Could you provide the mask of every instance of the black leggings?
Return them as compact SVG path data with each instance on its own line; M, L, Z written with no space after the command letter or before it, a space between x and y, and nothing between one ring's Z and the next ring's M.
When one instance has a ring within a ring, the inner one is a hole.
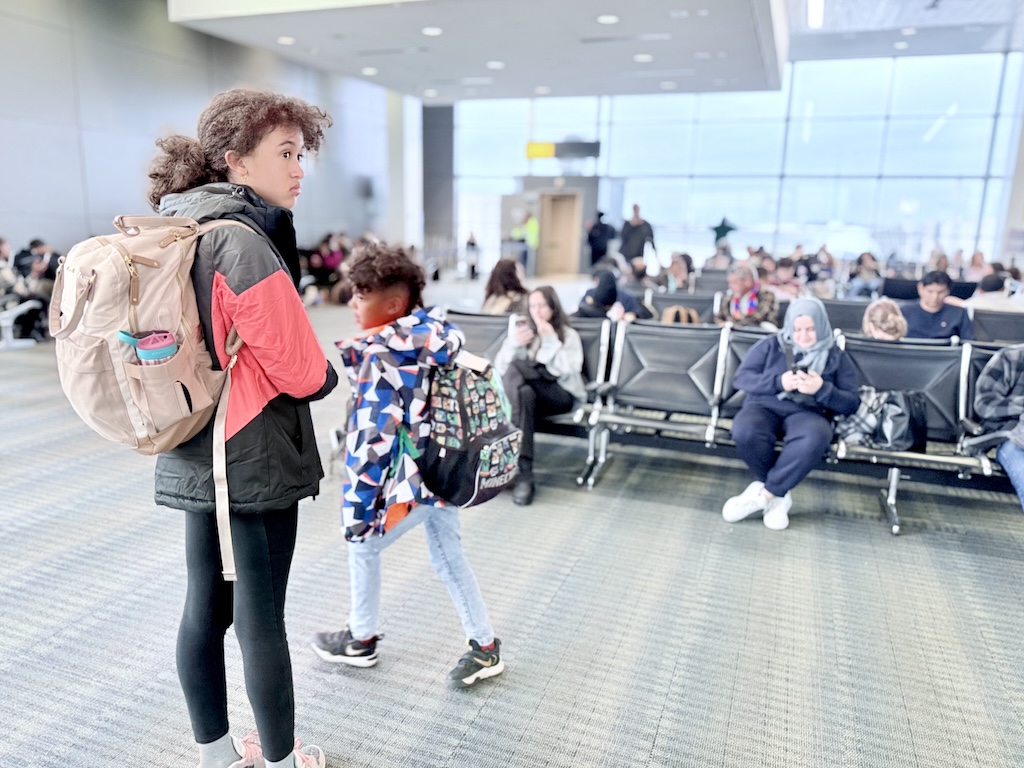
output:
M205 745L222 737L229 731L224 650L225 633L232 622L241 648L246 689L267 761L281 760L294 749L294 698L291 666L284 621L286 588L296 539L297 509L297 503L285 509L257 514L231 514L231 529L238 579L235 583L223 581L215 514L186 513L186 555L188 583L185 605L177 639L176 662L196 741Z

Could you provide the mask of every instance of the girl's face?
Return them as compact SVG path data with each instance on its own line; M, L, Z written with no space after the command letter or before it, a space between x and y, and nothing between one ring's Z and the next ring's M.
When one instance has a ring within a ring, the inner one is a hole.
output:
M251 154L239 158L236 164L241 170L232 170L230 181L247 185L269 204L289 209L293 208L301 191L301 180L305 175L301 164L304 141L303 134L298 128L279 126L264 137Z
M810 316L802 315L795 318L793 329L793 341L795 346L804 349L810 348L818 341L814 320Z
M549 324L553 315L553 310L549 305L544 295L540 291L535 291L529 295L529 312L535 324L542 322Z

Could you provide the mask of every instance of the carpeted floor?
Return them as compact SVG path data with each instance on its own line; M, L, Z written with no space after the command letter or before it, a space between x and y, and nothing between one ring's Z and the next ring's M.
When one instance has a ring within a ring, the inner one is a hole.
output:
M325 479L321 497L301 504L299 539L290 587L288 618L298 706L298 737L326 748L332 766L580 766L865 766L1024 766L1024 568L1024 516L1012 496L910 484L901 492L905 534L894 538L880 519L873 481L816 473L796 491L791 529L773 534L756 520L728 526L719 515L722 502L750 479L736 461L710 456L621 448L594 491L578 490L573 481L586 448L574 438L540 438L540 491L533 507L516 508L507 497L463 513L464 542L503 644L507 673L467 691L448 691L444 677L464 649L460 626L443 587L432 575L419 531L400 540L385 554L382 657L373 670L341 668L320 662L307 647L312 632L344 625L348 582L336 477ZM0 765L29 767L194 766L198 761L174 667L174 639L183 596L182 514L152 505L152 461L94 437L72 412L57 385L51 344L0 356ZM228 656L232 723L239 735L252 727L237 646L229 633ZM310 313L326 347L351 327L347 309L315 306ZM340 423L345 394L340 391L314 409L324 456L328 428Z

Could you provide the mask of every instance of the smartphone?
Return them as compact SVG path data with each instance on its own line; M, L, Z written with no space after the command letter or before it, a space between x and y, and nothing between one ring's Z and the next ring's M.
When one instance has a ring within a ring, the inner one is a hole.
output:
M513 315L513 321L514 327L519 328L527 327L529 323L526 316L515 314L517 315Z

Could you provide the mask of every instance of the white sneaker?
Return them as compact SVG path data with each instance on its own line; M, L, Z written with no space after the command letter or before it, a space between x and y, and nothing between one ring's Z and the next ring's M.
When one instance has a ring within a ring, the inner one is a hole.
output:
M763 516L763 522L766 527L771 530L781 531L787 528L789 523L789 518L788 513L792 506L792 500L791 495L788 491L783 497L774 497L769 501Z
M723 519L727 522L733 523L744 519L765 509L767 502L761 491L764 485L762 481L754 481L740 494L729 499L725 503L722 510Z

